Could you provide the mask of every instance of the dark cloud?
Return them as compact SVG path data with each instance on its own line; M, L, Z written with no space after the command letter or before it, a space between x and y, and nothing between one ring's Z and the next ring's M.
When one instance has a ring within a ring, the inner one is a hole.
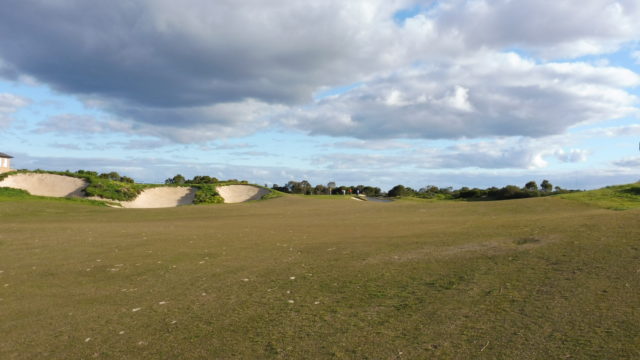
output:
M84 102L117 117L119 124L98 125L105 131L118 131L169 139L179 143L202 142L227 137L242 136L271 126L290 125L312 133L365 138L404 137L445 138L508 135L544 136L559 133L584 119L609 119L627 111L631 101L621 99L627 84L618 76L634 77L609 69L586 68L564 72L560 65L512 71L500 78L501 66L483 74L468 68L486 59L486 53L495 53L512 46L551 58L606 53L640 37L640 6L633 0L594 0L576 7L574 1L424 1L396 0L250 1L164 0L114 0L110 2L6 0L0 15L0 76L14 80L31 78L61 92L78 95ZM321 114L307 112L314 93L323 88L348 85L356 82L366 84L347 96L320 107ZM426 96L425 101L391 106L383 101L396 86L404 97ZM425 12L398 22L393 15L418 4L424 5ZM591 93L576 91L576 87L596 87ZM75 131L101 131L88 125ZM416 69L423 75L412 77L405 74ZM458 68L471 72L468 79ZM507 75L522 85L506 81ZM558 87L547 82L558 78Z

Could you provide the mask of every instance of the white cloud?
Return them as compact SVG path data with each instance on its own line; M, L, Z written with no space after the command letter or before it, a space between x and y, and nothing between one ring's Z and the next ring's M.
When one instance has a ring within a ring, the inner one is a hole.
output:
M635 0L597 0L583 1L578 4L572 0L535 0L531 1L495 0L451 0L442 2L443 6L435 9L434 13L440 33L457 33L467 49L474 46L495 48L516 47L532 52L546 58L573 57L613 52L620 48L623 44L640 38L640 4Z
M541 139L510 137L478 141L461 141L445 147L424 145L401 149L397 147L395 152L367 153L335 153L326 155L314 160L314 164L318 164L328 169L347 169L356 166L374 169L392 169L396 171L403 168L428 169L525 169L535 170L547 168L550 160L556 159L562 162L581 162L586 160L589 154L586 150L568 147L570 140L557 137L552 137Z
M8 93L0 93L0 128L6 127L13 121L12 114L19 110L21 108L28 105L30 103L29 99L23 97Z
M638 113L638 98L624 89L640 84L640 76L628 69L615 67L599 67L583 63L548 63L538 64L514 54L487 53L453 62L405 68L375 79L342 95L322 99L313 107L294 113L283 119L283 124L316 134L357 137L363 139L390 138L418 138L439 139L472 138L492 136L519 136L540 137L560 134L573 126L624 117Z
M557 159L563 162L568 163L584 162L587 160L589 153L588 151L581 149L570 149L568 150L560 149L554 153Z

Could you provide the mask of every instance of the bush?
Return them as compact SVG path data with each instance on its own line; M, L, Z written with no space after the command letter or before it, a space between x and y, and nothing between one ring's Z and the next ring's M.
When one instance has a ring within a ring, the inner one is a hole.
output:
M198 189L195 195L194 200L194 204L210 204L223 203L224 199L217 193L215 186L208 184L202 184L194 187Z

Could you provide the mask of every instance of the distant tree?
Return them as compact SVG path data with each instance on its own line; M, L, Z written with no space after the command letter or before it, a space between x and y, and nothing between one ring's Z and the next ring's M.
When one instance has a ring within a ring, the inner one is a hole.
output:
M336 183L334 182L330 182L327 184L328 192L329 190L329 195L333 194L332 193L332 189L333 189L336 187Z
M540 185L540 186L543 192L548 193L552 192L553 188L553 186L549 181L545 179L545 181L544 179Z
M312 191L312 185L306 180L304 180L299 183L300 189L300 193L309 195Z
M534 181L530 181L525 184L524 189L528 191L538 191L538 186L536 182Z
M165 180L165 184L173 184L180 185L185 184L186 181L185 177L180 174L177 174L172 178Z
M317 184L313 189L314 193L317 194L326 194L327 192L327 187L323 186L325 185Z
M395 186L387 192L389 197L394 197L407 196L409 192L407 188L400 184Z
M301 187L299 182L291 180L291 181L288 182L286 186L287 187L289 191L288 192L292 193L297 194L301 193Z
M128 183L132 183L132 184L134 183L134 179L131 178L126 176L122 176L120 179L121 182Z

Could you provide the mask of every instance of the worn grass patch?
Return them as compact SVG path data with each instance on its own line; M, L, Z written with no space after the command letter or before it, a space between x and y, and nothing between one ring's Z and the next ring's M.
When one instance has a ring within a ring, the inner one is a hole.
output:
M640 265L640 211L615 212L553 197L495 202L434 202L400 201L386 204L350 201L319 201L311 197L289 196L228 207L208 205L161 209L116 209L95 207L80 203L44 200L24 201L18 198L0 202L0 358L5 359L124 359L545 359L640 359Z

